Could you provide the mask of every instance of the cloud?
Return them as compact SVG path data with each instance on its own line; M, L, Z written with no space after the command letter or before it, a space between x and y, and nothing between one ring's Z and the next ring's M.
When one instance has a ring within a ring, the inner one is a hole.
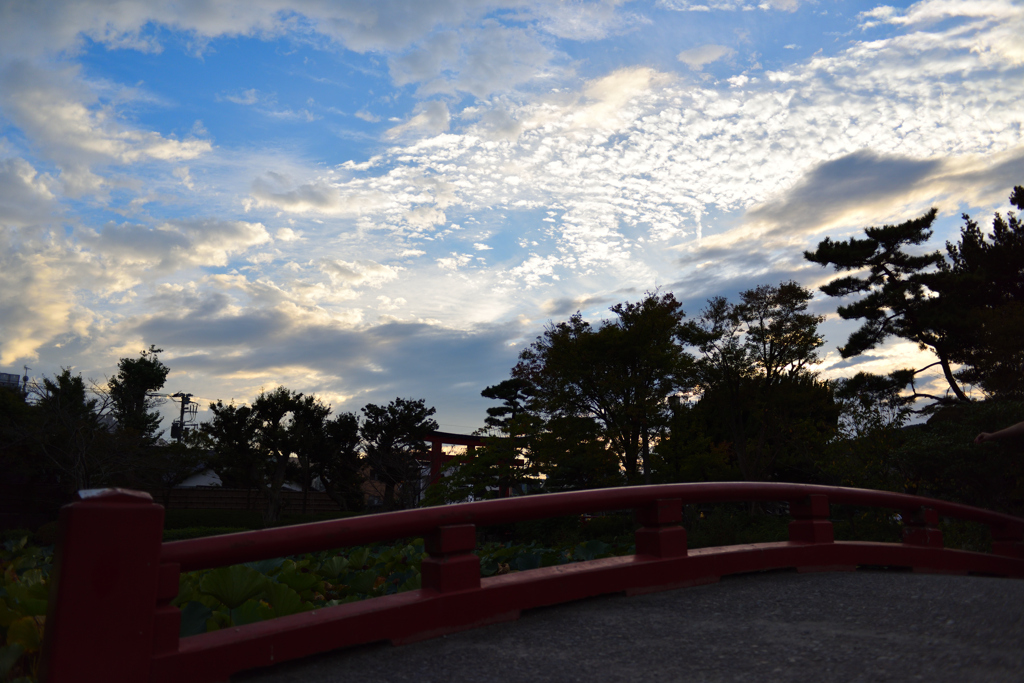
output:
M577 311L598 306L602 307L615 301L610 297L603 295L584 295L586 296L552 299L548 299L541 304L541 309L545 315L557 317L563 317L571 315Z
M707 44L701 46L680 52L677 56L677 60L686 64L693 70L700 71L705 65L734 55L735 51L731 48L726 46L713 44Z
M231 256L270 241L270 237L263 224L235 221L193 219L167 222L156 227L127 223L106 225L96 236L82 235L81 240L114 268L119 269L134 265L144 269L153 269L166 273L188 266L223 266L228 264Z
M245 105L253 105L261 101L261 98L258 90L254 88L243 91L240 95L225 95L224 98L228 101L238 104Z
M175 140L151 131L142 130L123 124L109 107L100 106L95 95L79 81L79 70L75 67L44 69L25 61L13 61L0 65L0 110L36 144L45 157L58 165L66 192L74 196L101 190L106 182L92 171L97 164L133 164L145 161L176 161L194 159L211 150L209 141L196 139Z
M357 216L368 211L380 210L395 203L383 193L364 187L363 191L355 191L354 186L343 196L333 184L326 179L317 179L310 182L296 183L291 177L271 170L252 180L251 193L255 206L279 209L295 213L315 213L339 216Z
M321 271L328 275L332 282L350 287L367 286L379 288L383 284L398 277L398 268L385 265L369 260L350 262L339 260L325 260L321 261L319 266Z
M53 178L46 174L41 174L28 162L21 158L0 159L0 227L22 227L42 223L49 220L57 209Z
M438 405L440 417L469 410L482 411L477 398L481 389L504 378L515 361L515 352L509 348L509 340L522 336L521 322L477 326L468 330L451 328L436 323L391 321L375 325L311 316L301 309L282 305L268 310L234 306L229 298L183 290L149 302L153 310L127 322L126 328L139 338L159 340L167 362L175 372L193 372L215 377L223 398L252 399L269 378L293 389L336 396L335 411L354 410L368 402L386 403L397 395L426 399L428 405ZM454 385L475 387L470 391L450 392Z
M70 243L61 230L52 230L45 224L37 224L37 218L45 220L46 208L28 202L15 213L0 216L0 292L4 293L0 298L0 364L10 366L16 362L35 359L40 346L61 335L88 333L96 317L93 313L79 304L74 293L88 286L102 289L106 279L93 260ZM13 163L16 176L19 182L28 177L30 189L33 178L20 163Z
M456 271L461 267L467 265L472 259L471 255L465 254L452 253L450 256L437 259L437 263L440 268L451 271Z
M920 213L938 201L947 212L956 212L961 203L980 205L991 204L1024 176L1024 147L1000 154L943 158L917 159L862 150L819 165L811 170L790 190L770 203L752 208L746 215L745 222L752 226L761 226L780 236L792 237L804 233L817 234L835 227L847 227L890 220L913 213Z
M354 115L358 118L367 122L374 123L378 122L381 120L379 116L373 114L365 110L357 110Z
M759 9L765 11L774 9L788 12L792 12L799 8L800 4L799 0L709 0L702 2L691 2L691 0L658 0L657 5L666 9L678 11L698 11L702 12L717 11L743 11Z
M445 102L438 100L431 100L417 107L419 112L407 121L386 131L385 136L392 139L409 134L426 134L431 135L449 130L450 114Z

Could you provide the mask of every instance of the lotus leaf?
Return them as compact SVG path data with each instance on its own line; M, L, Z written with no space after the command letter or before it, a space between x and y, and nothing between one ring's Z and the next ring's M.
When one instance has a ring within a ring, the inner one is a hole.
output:
M361 569L366 566L370 553L369 548L362 548L352 553L348 559L348 564L354 569Z
M39 593L28 586L18 583L12 583L7 586L7 597L5 600L8 605L25 615L34 616L45 616L47 609L47 601L45 593L40 597L34 597Z
M238 607L250 598L255 596L263 591L268 582L267 577L257 571L241 565L237 565L210 571L200 581L199 592L216 598L230 609Z
M297 592L301 592L309 590L321 581L315 573L303 572L292 569L291 571L281 572L276 578L277 581L288 586Z
M0 646L0 680L6 680L9 673L23 653L25 648L19 643L14 643L3 646Z
M273 618L274 614L273 610L270 606L255 599L250 599L241 606L235 609L231 610L231 619L234 626L240 626L268 619Z
M348 567L348 560L338 555L328 559L322 563L319 570L321 574L331 578L335 578Z
M7 628L17 619L23 616L20 612L10 609L4 600L0 598L0 628Z
M371 593L378 574L372 570L367 570L349 576L347 582L354 592L361 593Z
M209 607L199 602L191 601L186 604L181 610L180 637L186 637L201 634L207 632L207 620L210 619L213 613Z
M37 652L41 648L43 624L46 618L29 616L18 619L11 624L7 631L7 643L12 644L16 643L21 645L26 653Z
M311 604L303 602L299 594L285 584L270 582L264 593L266 601L270 604L274 611L274 616L280 617L298 613L312 608Z

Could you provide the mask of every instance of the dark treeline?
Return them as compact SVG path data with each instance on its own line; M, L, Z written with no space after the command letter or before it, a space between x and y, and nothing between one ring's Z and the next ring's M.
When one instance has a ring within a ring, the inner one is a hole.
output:
M255 494L254 500L265 501L264 521L274 523L281 514L281 490L286 481L299 482L304 493L320 487L344 510L357 511L364 507L363 481L370 477L384 510L416 505L422 492L420 462L426 455L423 436L438 427L424 401L399 398L384 406L369 404L356 413L333 413L318 397L280 388L259 394L249 405L211 403L212 420L186 432L182 443L169 443L161 439L158 391L163 387L170 369L158 358L162 350L152 346L137 358L121 358L117 374L104 385L90 385L68 368L25 393L0 388L0 466L4 473L1 493L9 511L50 513L83 489L117 486L149 491L166 503L172 489L194 475L212 469L226 487L243 488Z
M503 488L562 490L634 484L724 480L787 481L866 487L930 495L1019 514L1024 513L1024 460L1020 443L972 444L978 432L1000 429L1024 418L1024 222L1011 212L1006 218L996 215L989 235L965 214L959 242L927 252L935 210L915 220L865 229L865 236L842 241L824 240L804 257L841 274L821 289L839 300L838 316L862 322L839 350L844 359L867 353L892 336L932 351L936 362L923 368L903 368L884 376L860 373L847 380L826 381L815 373L823 341L818 329L824 318L807 312L813 293L794 282L767 284L742 292L735 302L716 296L691 320L672 293L648 293L640 301L612 305L613 317L594 327L577 313L565 321L551 324L521 353L509 379L484 390L483 396L501 402L488 410L488 445L427 494L432 503L493 496ZM938 365L949 389L931 394L919 386L919 373ZM1024 210L1024 188L1015 187L1010 202ZM914 413L924 413L928 422L910 425Z
M610 319L592 326L579 313L549 326L521 354L508 379L481 392L497 404L487 409L486 446L449 469L442 481L425 492L426 504L494 497L501 491L555 491L636 484L725 480L814 482L920 493L1018 514L1024 513L1024 462L1020 443L972 443L974 435L1024 420L1024 220L996 215L989 235L965 214L959 241L927 252L935 210L903 224L866 228L864 236L841 241L824 240L804 257L840 274L821 290L838 301L838 316L862 322L839 350L845 359L867 353L892 336L910 341L935 354L930 366L828 382L816 373L823 344L819 328L824 318L807 310L813 293L793 281L762 285L740 293L736 301L716 296L689 319L673 293L652 292L638 301L615 304ZM368 478L385 510L414 506L421 500L426 433L438 428L424 400L401 399L336 414L319 398L282 387L258 395L250 404L211 403L212 419L174 445L162 441L154 394L164 386L169 370L152 346L135 358L121 358L117 374L103 386L90 386L69 370L43 381L31 397L0 389L0 457L6 497L59 503L84 487L127 486L164 495L194 473L212 468L226 486L251 490L263 500L268 523L280 516L280 492L286 481L298 482L305 492L318 485L345 510L361 510ZM948 388L936 394L919 387L919 373L939 366ZM1010 201L1024 210L1024 189L1016 187ZM927 423L908 426L915 412L927 414Z

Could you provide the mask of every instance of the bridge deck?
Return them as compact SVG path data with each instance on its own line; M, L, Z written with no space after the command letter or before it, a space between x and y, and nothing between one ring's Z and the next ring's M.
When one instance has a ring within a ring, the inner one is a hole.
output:
M1024 580L879 572L807 574L772 572L726 578L716 584L631 597L615 595L526 612L518 620L397 647L384 643L338 651L235 676L232 681L262 683L358 681L362 683L449 681L630 681L647 680L708 681L1020 681L1024 680Z

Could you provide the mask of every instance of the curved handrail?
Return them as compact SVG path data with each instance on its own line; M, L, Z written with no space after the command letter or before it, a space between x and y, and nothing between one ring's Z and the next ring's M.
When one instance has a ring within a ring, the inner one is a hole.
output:
M81 501L62 507L43 648L41 681L71 683L83 680L117 680L126 683L219 683L239 671L359 643L417 639L517 617L522 610L613 592L640 593L711 582L730 574L786 568L808 571L844 571L864 565L899 566L925 571L1024 578L1024 519L958 504L900 493L801 484L730 482L646 486L570 492L435 507L174 542L162 542L164 510L146 493L110 489L80 492ZM295 614L181 639L182 612L175 605L181 572L411 536L424 536L427 554L421 565L422 589ZM477 526L621 509L634 509L639 523L635 555L599 559L483 578L475 551ZM785 500L791 517L788 541L688 550L686 529L681 525L683 504ZM834 542L830 503L900 510L904 528L902 543ZM992 529L992 554L944 549L938 516L984 523Z
M638 486L544 494L507 499L472 502L388 513L163 543L161 562L180 564L183 571L208 568L413 536L425 535L441 526L463 524L490 525L594 512L634 508L661 499L679 499L686 504L758 501L794 501L813 495L827 495L829 503L911 510L930 508L942 516L1009 528L1024 527L1024 520L1009 515L964 505L907 494L863 489L803 484L760 482L714 482Z

